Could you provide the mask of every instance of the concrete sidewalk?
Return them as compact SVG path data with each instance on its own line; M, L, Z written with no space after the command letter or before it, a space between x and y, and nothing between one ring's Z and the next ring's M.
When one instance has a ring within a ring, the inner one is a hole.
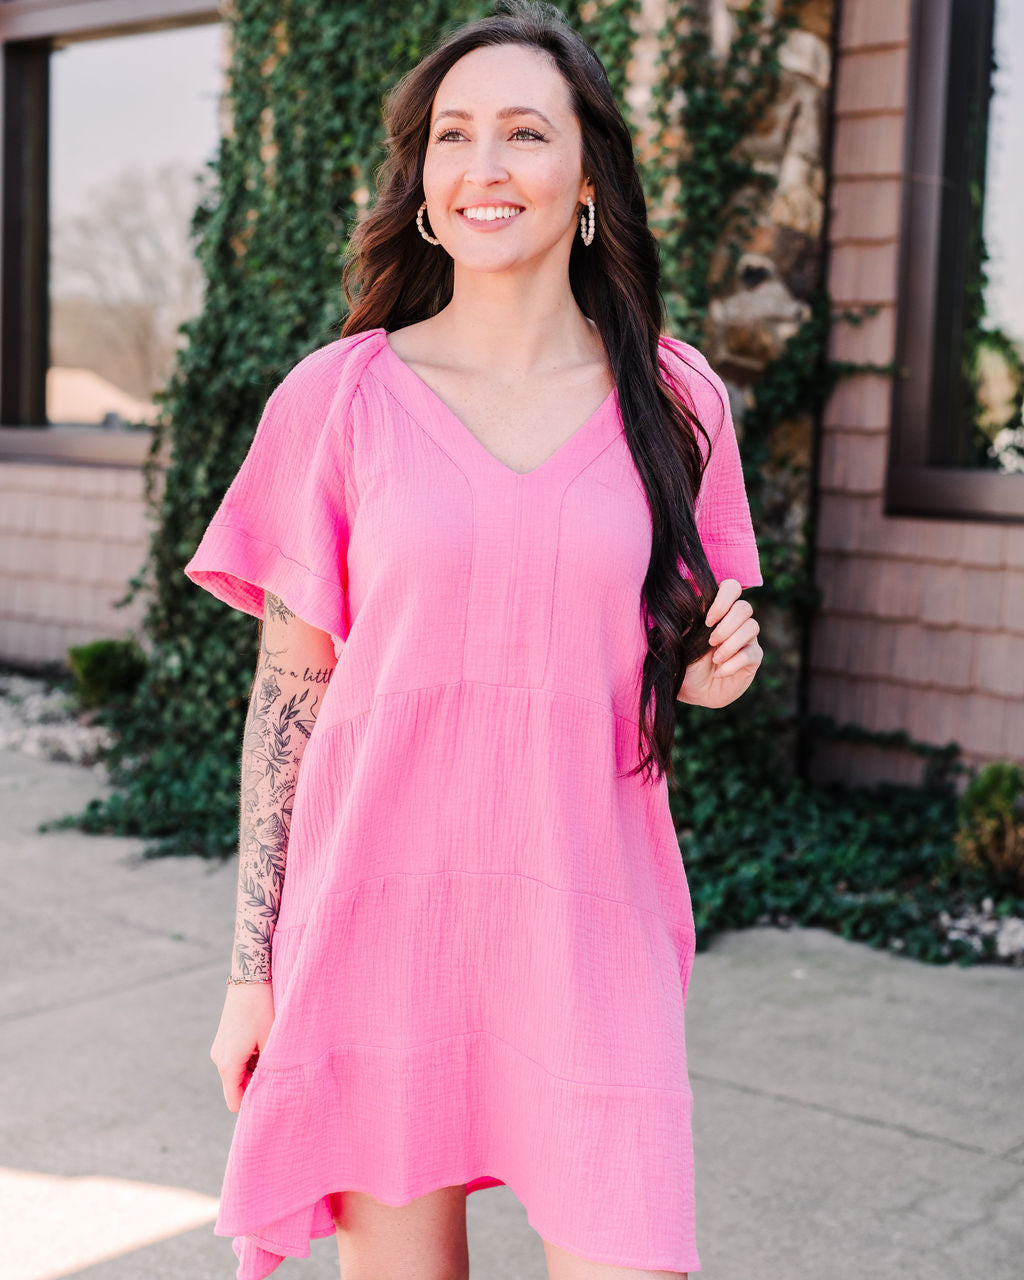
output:
M705 1280L828 1280L870 1276L908 1280L1017 1280L1024 1272L1024 974L1020 970L933 968L850 945L820 931L756 930L724 936L695 962L686 1026L697 1141L698 1239ZM35 830L38 822L81 807L99 786L87 770L0 752L0 843L5 908L0 986L0 1231L1 1280L41 1280L70 1275L99 1280L231 1280L236 1262L229 1241L213 1236L211 1226L232 1127L208 1053L219 1013L230 946L236 869L191 859L140 860L138 841ZM474 1280L545 1280L543 1249L515 1195L503 1186L469 1196L467 1209ZM287 1260L274 1275L282 1280L338 1280L335 1244L324 1239L306 1260Z

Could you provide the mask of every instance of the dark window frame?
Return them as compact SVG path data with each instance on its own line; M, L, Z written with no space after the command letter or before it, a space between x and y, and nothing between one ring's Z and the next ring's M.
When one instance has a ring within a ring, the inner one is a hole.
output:
M0 259L0 460L35 459L122 463L138 458L140 437L149 440L150 431L123 432L89 425L58 433L44 446L40 433L54 429L45 420L45 384L48 361L49 139L50 57L52 50L77 41L146 33L225 20L224 5L210 0L7 0L0 0ZM23 429L32 433L32 448L23 447L16 434Z
M884 500L885 514L1021 522L1024 518L1024 475L942 464L939 459L951 456L962 398L960 375L963 303L967 272L968 178L983 160L967 146L967 120L971 102L987 78L995 0L913 0L901 220L895 364L891 406L891 431Z

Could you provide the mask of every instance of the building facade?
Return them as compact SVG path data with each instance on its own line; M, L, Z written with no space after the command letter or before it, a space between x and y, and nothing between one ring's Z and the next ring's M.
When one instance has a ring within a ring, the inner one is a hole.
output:
M958 381L965 341L977 342L977 328L965 327L963 295L973 278L969 197L984 149L970 129L1004 0L809 0L781 53L790 95L771 149L777 180L774 223L757 228L750 265L759 291L724 300L712 317L707 354L743 399L743 346L768 349L803 316L801 265L821 256L834 309L869 309L861 323L835 322L829 344L833 360L871 366L840 378L814 431L809 499L813 567L822 602L801 657L805 708L872 731L900 730L936 746L955 740L972 766L997 758L1024 760L1024 472L967 457ZM217 5L186 0L0 0L0 42L3 46L0 284L0 661L28 666L63 662L68 646L137 629L141 604L114 608L143 559L149 534L141 469L147 434L94 424L48 425L45 410L49 371L47 127L52 49L74 42L219 22ZM859 780L917 778L922 760L913 753L826 738L812 755L817 774ZM650 37L665 8L648 0L642 7L648 35L636 47L639 80L650 73ZM716 41L727 40L730 15L744 0L713 0L708 7Z

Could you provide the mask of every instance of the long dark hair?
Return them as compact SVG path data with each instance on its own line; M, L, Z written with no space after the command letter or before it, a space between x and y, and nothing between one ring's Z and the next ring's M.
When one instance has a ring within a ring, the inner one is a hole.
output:
M710 440L692 408L662 372L658 347L664 316L657 245L648 225L646 205L630 136L599 58L552 5L510 0L502 12L457 29L401 79L385 100L387 157L378 174L378 197L352 234L343 279L350 311L342 331L343 336L373 328L397 329L435 315L452 299L453 260L446 253L425 253L414 219L423 198L422 175L433 100L444 76L461 57L480 47L517 44L548 53L569 86L582 137L582 171L592 178L601 225L589 249L576 237L570 254L569 281L579 308L599 329L617 389L625 436L644 489L652 520L652 552L641 595L648 647L642 670L638 744L640 761L630 773L644 772L648 780L654 766L671 780L676 697L688 664L707 651L709 630L703 620L718 588L696 528L694 506L705 464L695 431ZM691 571L692 585L679 572L680 561Z

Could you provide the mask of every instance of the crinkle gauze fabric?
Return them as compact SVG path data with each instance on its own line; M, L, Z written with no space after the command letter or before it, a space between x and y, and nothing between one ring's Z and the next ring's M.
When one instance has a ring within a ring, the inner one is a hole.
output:
M269 396L250 449L185 572L196 583L236 608L261 617L265 590L334 639L339 662L323 693L299 772L271 967L276 1018L238 1112L215 1232L235 1238L239 1280L262 1280L287 1256L308 1256L310 1238L333 1234L328 1195L358 1189L396 1207L443 1186L509 1186L541 1237L593 1261L645 1269L696 1271L690 1092L684 1044L684 1005L695 947L692 909L664 777L636 775L640 677L646 646L640 599L651 548L651 516L625 437L615 390L538 468L520 474L497 460L375 329L329 343L300 360ZM696 514L712 571L753 587L762 581L728 399L721 381L694 347L664 337L659 356L713 440Z

